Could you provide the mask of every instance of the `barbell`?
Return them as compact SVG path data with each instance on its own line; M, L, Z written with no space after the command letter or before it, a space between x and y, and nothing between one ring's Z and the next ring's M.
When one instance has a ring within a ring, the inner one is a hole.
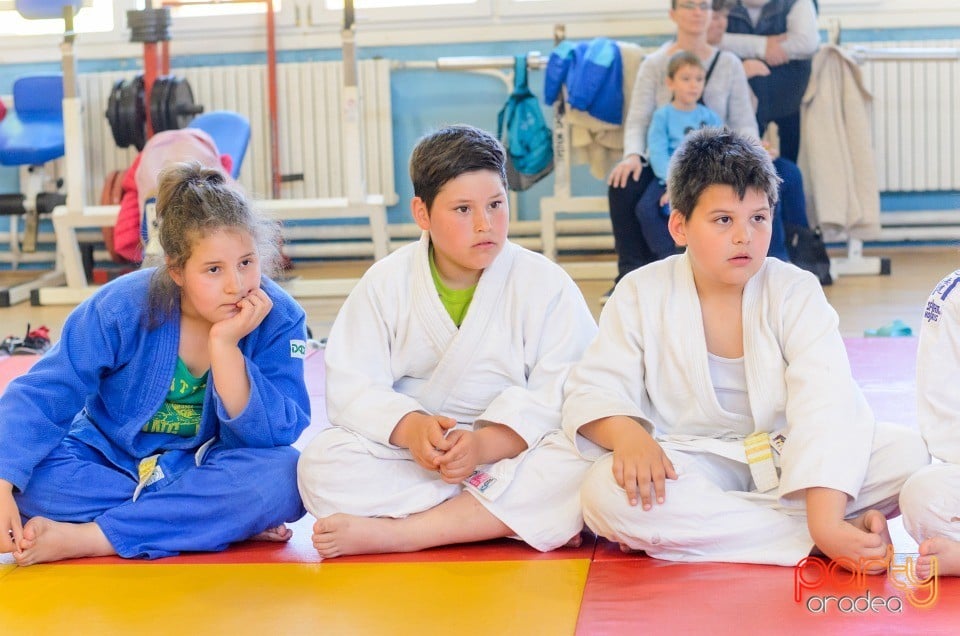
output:
M110 94L105 115L109 123L117 147L124 148L132 145L141 151L146 142L146 104L144 96L144 80L142 74L130 79L122 79L115 82ZM192 90L186 79L173 76L160 76L155 80L150 97L150 122L154 132L184 128L198 114L203 112L204 106L195 104Z

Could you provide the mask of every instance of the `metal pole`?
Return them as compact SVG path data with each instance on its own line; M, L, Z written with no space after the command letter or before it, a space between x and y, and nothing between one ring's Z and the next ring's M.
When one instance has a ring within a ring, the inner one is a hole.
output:
M85 152L82 123L82 108L77 89L77 68L74 53L74 41L75 37L73 21L74 15L72 6L64 5L63 12L65 28L64 39L61 45L63 84L64 94L62 103L65 141L65 167L67 187L67 207L72 212L81 211L85 203L84 188L86 175L85 168Z
M280 199L280 189L281 179L279 149L278 101L276 48L275 33L274 7L273 0L266 0L267 16L267 70L269 125L271 170L271 194L273 199Z
M344 0L344 20L342 32L342 58L343 76L341 121L344 137L344 162L347 181L347 198L352 202L362 202L365 198L365 172L361 112L361 96L358 85L358 69L356 57L355 30L355 18L353 0Z

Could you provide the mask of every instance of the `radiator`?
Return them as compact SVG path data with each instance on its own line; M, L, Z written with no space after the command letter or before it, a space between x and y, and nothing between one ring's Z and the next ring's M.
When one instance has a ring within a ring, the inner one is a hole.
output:
M344 142L340 120L341 62L280 63L277 67L280 172L286 176L302 175L302 179L282 182L281 199L342 197L347 194L347 173L342 161ZM239 180L253 197L269 198L271 194L271 169L266 65L249 65L174 69L171 74L188 79L196 103L204 106L206 112L217 110L233 110L248 117L252 127L252 135ZM390 205L397 201L394 178L390 91L390 63L386 59L359 62L359 78L362 101L366 190L368 194L382 194ZM110 92L115 80L134 77L136 72L83 73L79 78L79 88L84 106L83 122L86 148L86 195L88 205L97 203L105 175L112 170L129 167L137 150L117 148L105 116Z
M960 109L956 106L960 100L960 61L901 60L895 61L864 60L861 65L865 84L874 96L873 111L873 132L880 191L894 192L960 190L960 157L955 150L960 147ZM877 42L861 45L865 48L960 48L960 40L918 41Z

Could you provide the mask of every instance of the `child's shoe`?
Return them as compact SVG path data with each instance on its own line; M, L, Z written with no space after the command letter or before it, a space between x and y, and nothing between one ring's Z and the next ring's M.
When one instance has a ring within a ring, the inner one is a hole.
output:
M22 345L23 341L21 338L12 335L8 335L0 344L0 352L4 353L8 355L12 354L16 347Z
M17 355L41 355L47 351L51 345L48 328L42 325L32 330L28 324L26 337L17 345L12 350L12 354Z

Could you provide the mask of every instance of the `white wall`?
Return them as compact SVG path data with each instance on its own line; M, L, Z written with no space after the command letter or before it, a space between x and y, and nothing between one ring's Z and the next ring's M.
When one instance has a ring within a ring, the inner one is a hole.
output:
M377 47L553 39L555 25L564 24L567 38L584 39L597 36L624 37L657 36L674 30L666 14L669 0L634 0L626 10L627 0L477 0L473 6L397 11L357 10L357 42L359 47ZM820 24L824 28L837 19L844 29L960 27L960 0L820 0ZM173 56L263 51L266 45L265 17L258 15L214 20L223 27L219 32L211 30L211 19L174 18L171 48ZM340 48L340 14L322 9L320 0L287 0L277 18L277 46L282 50ZM143 46L129 43L124 11L135 6L135 0L118 0L115 18L117 26L112 33L82 34L76 44L79 59L140 58ZM60 36L0 37L0 65L58 61Z

